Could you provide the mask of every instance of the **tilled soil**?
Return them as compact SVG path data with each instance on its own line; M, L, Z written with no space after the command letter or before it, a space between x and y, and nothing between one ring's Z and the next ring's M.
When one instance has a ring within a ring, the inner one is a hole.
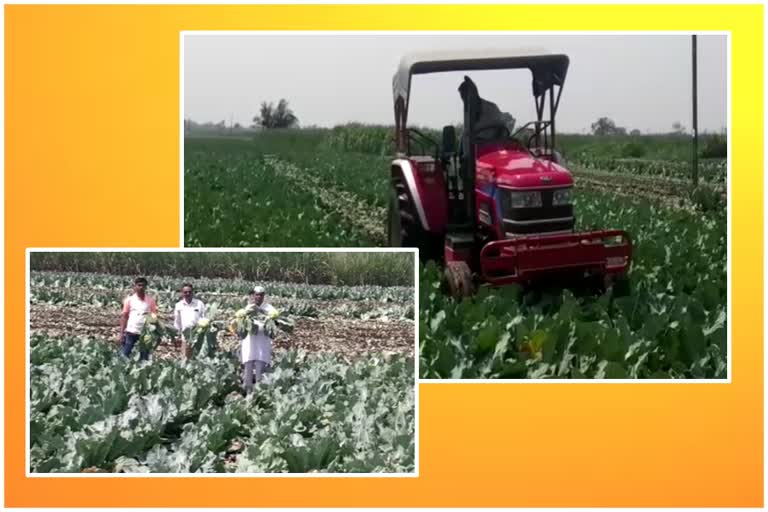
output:
M362 320L334 317L318 319L298 317L292 333L279 332L274 341L275 349L301 349L314 352L335 352L351 358L377 353L397 353L414 355L415 345L415 331L413 322L396 320ZM43 332L52 336L67 336L76 335L102 338L118 346L119 324L119 310L88 305L74 307L42 304L34 304L30 312L30 328L32 333ZM180 355L180 347L177 343L160 345L154 355L160 358L176 357ZM221 341L223 349L234 350L240 342L227 331ZM161 319L168 325L172 324L171 316L161 315Z
M291 308L300 308L304 306L312 306L318 314L336 316L346 316L351 312L367 311L372 312L383 309L404 309L406 305L392 300L383 301L375 298L365 299L336 298L330 299L297 299L290 297L277 296L270 299L269 303L282 311ZM93 289L85 286L73 285L62 289L65 299L55 305L60 306L76 304L79 308L89 306L111 308L133 292L129 289ZM217 292L205 291L196 295L209 306L215 302L228 306L244 307L247 299L242 293L230 292ZM180 298L178 291L156 290L150 290L148 294L155 299L161 309L164 306L172 308ZM36 292L40 289L34 286L31 290L33 301L45 306L49 302L44 298L40 299ZM82 297L88 297L88 301L82 301ZM96 301L107 305L101 307Z
M340 321L330 321L305 318L299 318L296 322L295 331L289 335L282 334L274 341L277 346L288 349L294 349L299 348L314 352L331 351L352 355L362 355L375 352L414 354L414 326L412 322L396 321L367 321L351 319Z

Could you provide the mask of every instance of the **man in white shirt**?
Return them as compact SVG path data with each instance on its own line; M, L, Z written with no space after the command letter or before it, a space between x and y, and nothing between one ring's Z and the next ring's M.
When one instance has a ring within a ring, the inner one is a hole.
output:
M241 342L241 360L244 366L243 373L243 386L247 396L253 390L254 379L259 382L266 367L271 363L272 355L272 340L265 332L263 322L255 322L259 330L254 334L248 334ZM264 302L265 290L262 286L256 286L250 293L249 302L268 316L277 314L277 310L269 304Z
M135 344L138 342L148 314L157 314L158 310L155 300L146 294L148 283L147 279L143 277L137 277L134 281L134 293L124 300L120 320L120 331L119 338L122 354L128 357L131 353ZM140 360L147 360L149 355L148 351L140 350Z
M184 358L189 358L191 354L191 348L184 334L185 330L195 327L200 319L204 317L205 313L205 306L203 302L194 297L194 292L192 284L186 282L181 289L182 298L176 305L174 311L174 325L181 338L181 350Z

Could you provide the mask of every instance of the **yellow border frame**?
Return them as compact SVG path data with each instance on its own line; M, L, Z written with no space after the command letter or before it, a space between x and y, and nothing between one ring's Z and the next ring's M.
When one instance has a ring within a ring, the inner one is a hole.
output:
M561 506L761 506L763 502L763 61L763 5L721 5L267 6L149 5L91 6L13 5L5 7L5 174L6 199L5 276L5 464L6 506ZM24 309L24 260L26 247L176 247L179 243L179 31L184 30L711 30L732 32L732 293L732 383L725 385L642 386L558 384L545 386L524 384L420 386L420 476L414 479L149 478L145 479L25 478ZM124 214L137 196L145 200L144 207Z

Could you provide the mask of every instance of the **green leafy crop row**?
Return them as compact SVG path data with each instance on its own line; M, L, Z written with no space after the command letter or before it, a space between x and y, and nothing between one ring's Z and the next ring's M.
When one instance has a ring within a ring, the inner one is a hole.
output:
M379 212L383 207L388 176L388 163L380 158L359 154L353 157L346 157L335 152L317 152L313 144L302 145L300 133L294 142L270 146L250 141L188 141L185 157L185 246L257 246L290 247L314 246L327 247L381 246L384 220Z
M229 353L217 353L214 357L189 360L158 360L146 365L122 357L104 341L75 338L56 339L37 334L31 338L30 367L30 440L31 472L71 472L92 471L115 472L269 472L413 472L415 451L413 359L400 356L372 357L349 363L332 354L277 353L272 369L246 400L231 393L239 388L237 358Z
M727 374L727 248L725 215L698 217L690 213L657 207L646 202L621 200L608 195L580 191L577 198L578 225L579 229L622 228L632 234L634 247L629 296L614 297L611 291L597 297L578 288L522 289L514 286L498 289L482 288L476 296L458 303L440 292L440 272L433 265L422 267L420 283L420 374L422 378L725 378Z

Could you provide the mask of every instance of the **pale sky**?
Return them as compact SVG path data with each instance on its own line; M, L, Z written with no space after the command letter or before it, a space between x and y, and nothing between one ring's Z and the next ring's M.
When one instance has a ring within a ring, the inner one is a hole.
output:
M392 77L403 54L416 51L536 47L552 53L566 53L571 59L556 121L558 132L585 132L598 117L608 116L619 126L649 132L668 131L677 120L690 129L692 115L691 86L691 37L687 35L453 35L413 34L385 35L257 34L187 34L184 39L184 116L199 122L230 120L249 126L263 101L287 99L302 125L332 126L352 121L375 124L393 124ZM518 118L518 125L535 118L530 70L506 70L443 73L413 76L408 124L438 127L461 120L461 103L457 89L465 73L475 81L481 96ZM727 39L725 35L699 35L698 44L699 131L719 131L727 125Z

